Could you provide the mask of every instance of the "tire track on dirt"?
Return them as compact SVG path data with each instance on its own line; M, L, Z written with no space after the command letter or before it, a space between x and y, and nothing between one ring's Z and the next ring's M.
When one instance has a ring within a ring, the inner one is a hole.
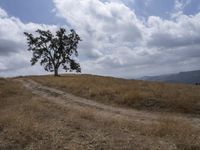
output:
M63 91L57 89L42 85L30 79L24 79L20 78L14 80L21 82L24 86L26 88L35 94L51 101L52 102L62 106L69 105L67 106L71 105L75 106L77 105L80 107L85 107L92 108L96 111L99 111L115 115L119 115L123 117L127 117L135 121L138 121L144 123L150 124L154 122L155 122L162 117L162 114L150 112L142 111L126 108L121 108L107 105L100 103L87 99L79 97ZM199 124L200 123L200 119L196 118L184 117L186 116L180 115L176 115L177 119L182 119L191 122L191 121Z

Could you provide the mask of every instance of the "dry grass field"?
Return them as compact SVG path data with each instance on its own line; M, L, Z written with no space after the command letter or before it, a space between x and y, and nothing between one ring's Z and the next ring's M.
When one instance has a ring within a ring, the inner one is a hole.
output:
M74 104L60 105L49 100L49 99L33 93L25 88L21 83L13 79L6 79L0 78L0 150L48 150L99 149L111 149L150 150L200 150L200 126L193 121L193 119L199 122L197 117L191 118L177 117L178 115L174 114L164 113L154 122L145 123L136 121L128 117L98 110L97 109ZM174 85L151 83L139 81L131 81L119 79L82 75L84 76L69 76L56 78L48 76L38 77L29 77L43 84L56 87L69 92L108 104L119 106L124 105L140 109L144 109L148 108L154 110L160 110L163 104L167 104L164 108L169 111L182 112L187 112L196 113L196 110L192 110L193 108L197 109L197 105L199 101L199 88L194 86ZM146 101L151 99L159 102L146 106ZM175 105L170 109L171 105ZM181 103L181 98L183 103Z
M170 112L186 113L195 114L200 114L200 88L199 86L179 84L173 84L150 82L145 81L129 80L115 78L87 75L68 75L66 76L58 77L56 78L52 76L30 77L32 79L38 82L48 86L57 88L82 97L89 98L89 99L108 104L111 104L119 106L126 106L138 109L155 111Z

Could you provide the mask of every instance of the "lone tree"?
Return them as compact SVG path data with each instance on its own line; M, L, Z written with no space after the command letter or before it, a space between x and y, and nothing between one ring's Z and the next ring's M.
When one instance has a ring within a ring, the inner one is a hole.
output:
M39 30L35 31L39 34L36 37L32 34L25 32L23 33L26 35L28 43L28 51L32 51L33 55L31 59L31 65L34 65L39 61L46 71L53 72L55 76L58 76L58 70L62 65L62 67L66 72L68 71L72 71L81 72L80 64L75 61L75 57L79 56L78 55L77 47L80 40L81 40L78 34L73 30L71 30L70 34L66 35L66 31L64 28L60 28L56 33L54 36L49 30L45 31L37 29Z

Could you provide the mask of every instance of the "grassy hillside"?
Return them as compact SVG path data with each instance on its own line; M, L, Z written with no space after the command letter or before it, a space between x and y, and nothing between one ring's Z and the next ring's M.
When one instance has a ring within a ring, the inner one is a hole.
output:
M169 74L157 76L147 76L142 78L143 80L154 81L158 81L172 83L180 83L191 84L195 85L196 83L200 83L200 70L197 70L195 71L182 72L175 74Z
M153 150L157 149L168 150L176 149L181 150L186 149L195 150L200 148L200 131L199 127L193 124L193 122L172 116L168 116L163 114L162 118L158 118L157 122L150 122L147 124L128 118L99 111L94 108L87 108L83 106L75 105L59 105L32 93L22 86L22 84L12 79L4 79L0 78L0 149L5 150L20 150L25 149L32 150L52 150L75 149L131 149L144 150L148 149ZM71 77L56 78L48 77L37 77L37 80L45 82L52 80L50 84L60 81L58 85L61 86L61 79L65 79L62 81L71 81L71 87L73 82L77 89L81 90L82 86L91 85L95 89L93 84L102 80L110 80L111 83L122 84L123 80L90 76L81 76L79 80L76 75ZM72 79L85 81L85 78L89 80L93 79L94 83L89 83L85 85L79 84L81 87L77 86ZM125 81L125 83L131 82L137 82L135 81ZM109 84L104 82L107 86Z
M200 87L198 86L179 84L170 84L153 82L130 80L120 79L116 78L106 77L87 75L65 75L67 76L57 77L50 76L30 77L30 78L36 81L48 86L57 88L74 94L83 97L98 101L103 103L130 107L138 109L148 110L155 111L165 111L185 113L200 114Z

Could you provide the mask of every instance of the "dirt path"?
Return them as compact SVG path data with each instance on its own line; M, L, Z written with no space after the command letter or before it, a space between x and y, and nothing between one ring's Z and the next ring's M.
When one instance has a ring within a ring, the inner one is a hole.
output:
M98 112L108 113L110 115L118 115L132 119L135 121L138 121L144 123L150 123L157 122L158 119L162 118L162 114L135 110L133 109L121 108L107 105L103 104L87 99L72 95L72 94L67 93L60 90L48 87L40 84L32 80L28 79L14 79L20 82L29 90L33 93L37 95L45 98L52 102L62 106L64 107L66 106L73 105L73 107L86 107L91 108ZM199 126L200 124L200 119L195 117L195 118L183 115L174 115L174 113L172 117L177 117L177 119L181 119L190 122ZM168 116L172 115L172 114L167 114Z

